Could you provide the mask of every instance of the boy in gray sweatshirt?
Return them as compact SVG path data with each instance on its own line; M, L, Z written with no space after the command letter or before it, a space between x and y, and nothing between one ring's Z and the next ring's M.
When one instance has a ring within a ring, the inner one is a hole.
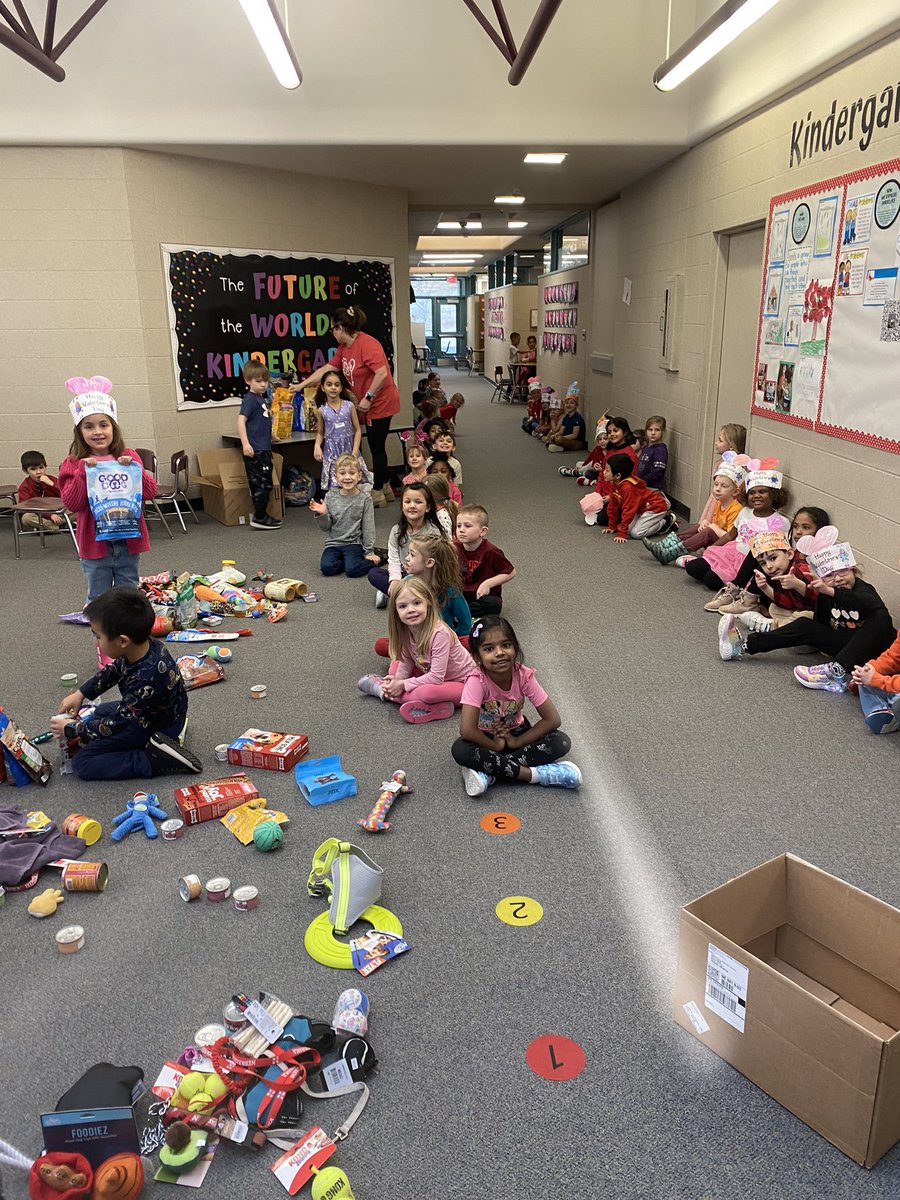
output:
M359 486L361 475L357 460L352 454L341 454L334 463L333 474L337 486L326 493L324 502L310 501L309 508L314 514L317 525L327 534L320 565L321 573L326 576L338 575L345 572L348 577L355 578L366 575L373 563L377 565L381 561L373 551L375 531L373 502L370 494L361 492Z

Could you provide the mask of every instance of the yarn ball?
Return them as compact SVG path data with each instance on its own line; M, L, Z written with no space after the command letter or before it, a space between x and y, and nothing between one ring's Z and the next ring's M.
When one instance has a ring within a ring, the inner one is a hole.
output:
M283 844L284 836L280 825L275 820L267 820L257 825L253 832L253 842L257 849L266 852L277 849Z
M142 1160L138 1155L130 1153L122 1153L111 1157L98 1166L95 1172L92 1200L136 1200L142 1189L144 1181L144 1170Z

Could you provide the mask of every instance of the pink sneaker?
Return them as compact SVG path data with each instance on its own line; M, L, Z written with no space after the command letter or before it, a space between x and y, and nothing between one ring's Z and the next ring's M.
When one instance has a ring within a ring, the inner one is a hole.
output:
M450 701L430 704L413 700L406 702L400 706L400 713L404 720L415 724L447 719L453 716L456 707Z

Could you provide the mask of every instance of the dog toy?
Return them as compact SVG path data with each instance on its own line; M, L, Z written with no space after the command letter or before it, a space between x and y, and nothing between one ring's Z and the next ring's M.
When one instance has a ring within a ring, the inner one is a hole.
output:
M92 1193L92 1200L137 1200L144 1183L144 1171L143 1162L138 1154L123 1152L107 1159L96 1168L94 1176L94 1185Z
M342 992L337 1000L331 1023L334 1029L363 1037L367 1034L368 1027L368 1015L369 1003L366 995L356 988L350 988Z
M313 1168L313 1178L311 1192L311 1200L355 1200L355 1195L352 1190L349 1179L345 1173L337 1167L327 1166L319 1169Z
M29 1196L34 1200L47 1200L51 1197L61 1197L65 1200L86 1200L90 1193L93 1181L93 1172L86 1158L75 1152L50 1152L39 1157L32 1164L29 1177Z
M59 889L49 888L39 895L33 898L29 904L27 911L33 916L39 918L45 918L55 913L59 904L65 901L65 894Z
M199 1160L202 1152L205 1148L207 1137L205 1133L193 1135L189 1126L182 1122L175 1122L167 1128L165 1144L160 1148L160 1161L162 1166L174 1174L179 1175L191 1169Z
M226 1086L216 1074L210 1074L197 1071L189 1071L180 1081L172 1097L171 1105L193 1112L209 1113L221 1102L227 1091Z
M365 818L358 819L357 824L368 832L373 833L381 832L391 827L386 818L392 806L399 795L407 793L411 790L407 783L407 776L405 771L399 770L392 775L390 780L382 783L380 793L376 803Z
M262 822L254 828L252 836L255 847L259 850L266 852L280 848L283 843L284 837L281 827L276 821L270 819Z
M114 828L110 835L113 841L119 842L132 831L142 828L148 838L155 839L159 834L152 818L167 820L167 813L155 803L158 796L141 791L134 793L134 798L128 801L126 810L113 819Z
M206 656L216 662L223 663L231 662L233 658L233 652L231 648L218 645L214 645L206 648Z

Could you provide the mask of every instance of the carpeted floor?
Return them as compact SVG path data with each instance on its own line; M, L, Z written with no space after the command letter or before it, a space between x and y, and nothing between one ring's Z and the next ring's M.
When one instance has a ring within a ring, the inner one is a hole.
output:
M107 829L137 785L88 785L54 776L47 790L3 791L3 802L42 808L57 821L73 810L99 818L107 832L86 857L108 861L111 881L105 895L70 895L57 916L41 922L26 915L27 896L10 895L0 917L3 993L0 1136L32 1154L41 1146L38 1119L86 1067L98 1061L141 1065L149 1081L237 991L272 990L305 1014L328 1019L337 994L357 978L313 963L303 950L303 929L322 907L304 892L312 852L330 834L357 841L385 868L383 902L400 917L413 949L365 982L372 1008L371 1037L380 1059L368 1110L333 1160L347 1169L359 1200L579 1197L775 1200L895 1197L900 1191L900 1151L865 1172L674 1025L670 1015L679 905L786 849L893 904L898 902L896 790L890 785L900 739L871 737L852 698L805 692L790 677L795 656L722 665L716 652L715 617L700 611L707 594L673 567L662 569L637 543L619 547L582 523L576 487L556 470L576 456L551 455L519 431L522 408L488 404L489 386L460 376L467 401L458 432L468 499L486 503L493 537L518 567L504 608L561 716L586 782L579 794L528 786L495 788L484 799L468 800L448 752L456 722L405 726L395 708L357 694L355 680L379 665L370 647L386 625L367 582L318 577L321 538L307 510L291 510L278 533L223 528L206 518L170 542L156 525L142 570L212 571L227 556L249 573L261 568L306 579L321 594L318 605L295 604L281 625L254 624L254 637L237 643L227 682L191 695L189 738L212 778L221 773L212 749L252 725L309 733L313 756L338 753L359 782L358 798L310 809L289 776L252 772L265 797L291 815L284 848L269 857L243 847L218 823L203 824L172 844L134 834L115 846ZM62 672L91 673L95 660L90 634L55 619L83 602L83 574L65 539L28 540L17 565L5 520L0 525L3 707L30 732L45 729L60 697ZM213 1163L203 1194L235 1200L282 1193L262 1157L225 1145ZM524 1064L527 1044L546 1032L572 1038L584 1048L587 1067L569 1083L546 1083ZM258 885L262 901L253 913L178 898L177 880L187 872ZM403 766L416 791L398 803L389 833L371 838L354 825L376 798L379 781ZM544 919L526 928L510 928L494 915L499 899L519 895L540 901ZM58 955L53 933L73 921L86 927L86 946L77 956ZM493 809L515 813L522 828L502 838L482 831L480 818ZM308 1121L333 1129L347 1112L339 1101L307 1108ZM4 1168L5 1196L25 1196L24 1177ZM399 506L376 513L383 544ZM173 781L159 781L160 801L171 810ZM249 687L266 683L267 701L250 702Z

